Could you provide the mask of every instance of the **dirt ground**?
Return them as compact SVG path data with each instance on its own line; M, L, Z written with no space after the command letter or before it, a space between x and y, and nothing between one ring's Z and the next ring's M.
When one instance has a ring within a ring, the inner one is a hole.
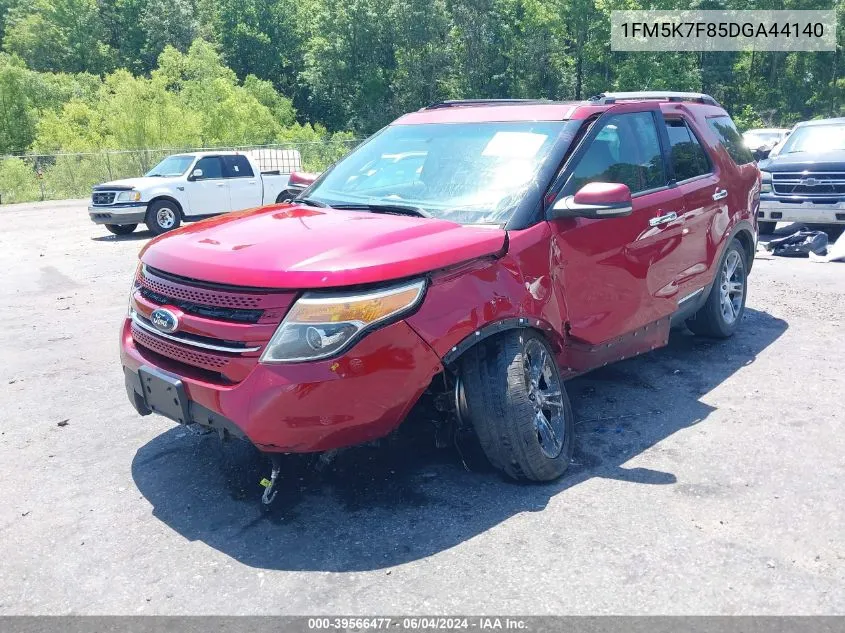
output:
M127 401L116 346L138 250L150 237L144 232L117 239L89 222L83 202L0 207L0 354L0 614L605 614L845 614L845 264L816 264L806 260L756 259L750 282L748 307L740 332L729 342L713 342L677 332L668 347L567 383L578 420L574 465L563 479L548 485L515 485L476 463L467 473L457 452L406 439L382 447L350 450L319 474L292 459L285 475L287 484L270 515L259 512L261 465L249 452L177 426L159 416L138 417Z

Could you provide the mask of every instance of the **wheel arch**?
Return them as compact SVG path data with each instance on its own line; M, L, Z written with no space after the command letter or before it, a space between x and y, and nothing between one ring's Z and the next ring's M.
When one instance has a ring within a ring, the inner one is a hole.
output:
M167 201L175 204L178 211L182 220L185 220L185 214L181 202L172 196L164 194L159 194L150 199L148 204L148 208L155 203L161 201Z
M515 330L528 330L540 333L549 343L557 354L563 350L563 341L561 336L547 323L541 319L524 316L522 317L512 317L490 322L477 329L451 348L442 358L442 362L445 367L453 369L458 360L470 350L490 338L503 332Z
M720 257L733 239L737 239L742 246L746 256L747 271L750 273L753 264L756 247L755 231L752 225L746 221L740 221L734 228L721 250Z

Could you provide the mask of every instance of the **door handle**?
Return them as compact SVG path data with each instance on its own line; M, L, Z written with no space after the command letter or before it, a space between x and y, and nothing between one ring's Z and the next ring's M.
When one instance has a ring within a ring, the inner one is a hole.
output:
M649 224L652 228L663 224L669 223L677 219L677 212L670 212L670 213L650 219Z
M721 200L727 197L729 192L725 189L720 189L722 190L718 190L713 194L712 199L715 201Z
M216 186L219 187L225 187L226 185L226 183L216 183Z

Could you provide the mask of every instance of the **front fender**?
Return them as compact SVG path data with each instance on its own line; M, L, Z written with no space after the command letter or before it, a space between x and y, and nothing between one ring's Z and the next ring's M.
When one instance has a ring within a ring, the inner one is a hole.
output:
M407 322L435 351L445 364L453 363L465 352L479 342L508 329L533 328L543 332L555 350L563 350L565 309L558 286L551 277L549 228L545 222L526 229L508 232L508 252L501 256L481 258L455 267L433 273L424 303L416 313L407 318Z
M183 191L179 191L178 187L185 185L179 185L171 187L157 187L145 190L141 192L142 200L149 204L159 199L167 199L178 204L184 214L191 214L188 195Z

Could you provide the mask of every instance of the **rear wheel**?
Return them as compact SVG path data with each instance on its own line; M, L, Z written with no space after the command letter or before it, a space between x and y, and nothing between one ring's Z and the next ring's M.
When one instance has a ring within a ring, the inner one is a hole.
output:
M181 219L181 213L176 204L167 200L158 200L149 205L145 218L145 222L150 231L155 235L159 235L176 228L180 225Z
M122 225L106 224L105 227L108 231L115 235L126 235L130 234L137 228L137 224L128 224Z
M573 452L574 426L572 410L552 351L542 334L526 330L508 332L490 339L469 351L462 365L462 376L467 408L466 413L478 436L480 444L491 464L513 478L537 481L549 481L560 477L568 467Z
M776 222L764 221L766 222L758 222L758 233L768 235L773 234L776 228Z
M742 245L734 239L729 245L720 263L719 269L706 302L692 318L687 321L687 325L694 333L717 338L731 337L737 328L744 312L747 292L747 268L746 255Z

